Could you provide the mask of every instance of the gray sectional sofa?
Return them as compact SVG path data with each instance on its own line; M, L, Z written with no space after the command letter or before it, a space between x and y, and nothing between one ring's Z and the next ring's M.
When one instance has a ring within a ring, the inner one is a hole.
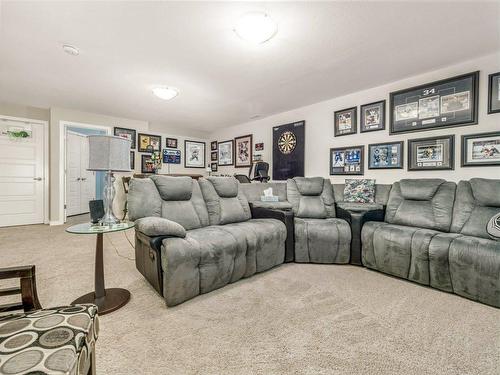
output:
M391 185L376 185L375 202L370 204L343 202L344 185L330 183L328 179L296 177L284 183L240 184L234 178L211 177L197 181L184 177L153 176L149 179L131 181L128 199L130 219L136 220L136 265L139 270L171 306L288 261L319 263L353 263L386 273L494 306L500 307L500 241L490 238L485 228L491 217L500 212L500 180L474 179L457 184L440 179L402 180ZM262 191L271 187L279 202L261 202Z

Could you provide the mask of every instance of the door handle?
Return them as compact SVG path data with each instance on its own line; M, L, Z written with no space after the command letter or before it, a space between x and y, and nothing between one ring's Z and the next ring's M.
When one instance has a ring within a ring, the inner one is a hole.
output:
M36 177L34 178L33 179L33 180L38 181L42 181L42 178L40 177Z
M88 179L86 178L81 178L82 181L86 181Z
M82 178L77 178L76 181L80 181L81 179Z

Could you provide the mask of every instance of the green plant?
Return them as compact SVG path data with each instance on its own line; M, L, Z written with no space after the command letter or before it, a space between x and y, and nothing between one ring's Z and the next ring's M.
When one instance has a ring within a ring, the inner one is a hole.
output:
M32 135L28 132L24 130L15 131L11 130L8 130L7 133L9 137L16 138L27 138L31 136Z

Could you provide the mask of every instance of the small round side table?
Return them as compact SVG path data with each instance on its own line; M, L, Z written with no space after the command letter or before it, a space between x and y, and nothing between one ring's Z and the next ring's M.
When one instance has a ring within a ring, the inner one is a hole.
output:
M96 245L95 272L95 291L86 294L73 301L71 304L92 303L98 306L98 311L99 315L107 314L116 310L125 305L130 299L130 291L120 288L105 288L104 277L103 250L103 234L127 230L132 228L136 225L132 222L123 222L110 226L105 226L95 225L88 223L78 224L67 228L66 232L73 234L97 234Z

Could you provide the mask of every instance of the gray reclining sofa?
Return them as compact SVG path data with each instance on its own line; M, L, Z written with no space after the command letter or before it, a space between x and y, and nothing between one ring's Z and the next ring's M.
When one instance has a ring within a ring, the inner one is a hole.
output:
M402 180L391 185L376 185L375 202L371 204L343 202L344 184L333 184L322 178L295 178L284 183L240 184L231 178L207 178L197 182L188 178L154 176L149 179L131 181L128 199L130 218L136 220L136 265L139 270L171 306L284 262L345 263L362 264L366 267L495 306L500 308L500 241L489 238L485 228L491 217L500 212L500 180L474 179L457 184L439 179ZM271 186L279 202L261 202L262 192Z

